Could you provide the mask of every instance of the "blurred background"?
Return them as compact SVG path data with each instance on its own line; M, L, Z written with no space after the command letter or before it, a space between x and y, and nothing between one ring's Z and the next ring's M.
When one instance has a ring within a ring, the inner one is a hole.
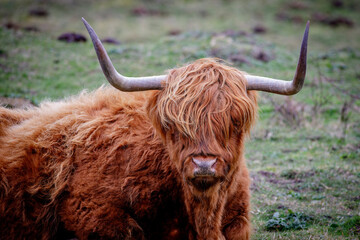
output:
M101 71L81 17L89 22L103 41L108 52L119 72L128 76L159 75L171 69L204 57L217 57L225 60L231 65L252 74L291 80L295 71L301 41L306 22L310 20L310 29L307 76L303 90L293 97L275 96L260 92L258 123L247 144L246 155L253 180L252 193L254 239L358 239L360 234L360 70L360 2L356 0L288 0L201 0L101 0L0 0L0 104L10 108L36 106L42 101L62 99L78 93L84 89L93 90L107 83Z

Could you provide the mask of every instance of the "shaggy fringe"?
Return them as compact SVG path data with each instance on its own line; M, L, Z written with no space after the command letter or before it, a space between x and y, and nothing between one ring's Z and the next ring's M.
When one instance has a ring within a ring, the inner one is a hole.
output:
M161 124L168 130L174 127L179 130L182 134L194 140L198 139L199 131L206 126L209 127L200 133L202 138L220 136L228 140L230 133L228 132L234 124L240 130L248 133L251 126L255 121L257 109L256 94L254 91L246 92L246 79L242 72L234 68L221 64L217 59L199 59L193 63L181 68L171 70L168 76L168 80L165 88L160 94L156 103ZM222 126L224 128L215 130L214 126ZM233 122L234 118L238 121Z

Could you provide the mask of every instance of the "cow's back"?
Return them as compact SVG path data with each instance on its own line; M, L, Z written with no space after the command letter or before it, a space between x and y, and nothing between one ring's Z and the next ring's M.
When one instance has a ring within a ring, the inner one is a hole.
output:
M154 135L154 131L145 113L144 106L150 94L127 94L108 88L102 88L92 93L84 93L77 97L60 102L50 102L42 104L39 108L14 111L0 108L0 119L2 130L0 136L0 216L2 224L0 228L0 233L9 234L10 238L23 238L36 236L45 239L53 236L61 221L69 229L84 228L84 223L77 218L83 214L90 214L84 218L90 228L92 223L91 219L101 218L95 214L112 216L111 209L106 209L107 203L119 204L123 202L113 196L124 197L130 200L123 201L125 206L130 201L145 198L142 194L149 194L137 189L129 188L133 181L149 181L138 176L147 176L152 170L154 175L166 170L149 160L163 158L166 154L159 139Z

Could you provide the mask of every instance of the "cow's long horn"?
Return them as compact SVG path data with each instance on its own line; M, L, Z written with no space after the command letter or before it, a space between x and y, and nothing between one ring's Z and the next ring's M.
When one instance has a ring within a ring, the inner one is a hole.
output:
M155 76L145 77L127 77L123 76L117 72L112 63L104 47L93 29L87 22L83 17L82 19L88 31L93 43L100 64L102 68L103 72L105 76L112 86L120 90L129 92L134 91L156 90L162 88L162 82L166 80L166 75Z
M300 54L296 71L293 81L287 81L258 76L249 75L245 75L247 82L247 90L257 90L262 91L284 95L292 95L298 93L301 89L303 85L306 73L307 46L308 38L309 26L309 22L308 20L306 27L303 38L301 47Z

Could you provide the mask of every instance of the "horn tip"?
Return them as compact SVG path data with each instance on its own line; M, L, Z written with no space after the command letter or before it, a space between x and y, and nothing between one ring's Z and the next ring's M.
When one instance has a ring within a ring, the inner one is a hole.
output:
M82 17L82 20L94 44L95 46L96 42L100 41L97 35L94 30L86 20Z
M307 42L309 31L310 20L308 20L306 26L304 33L303 39L303 43L307 44Z
M81 18L83 22L86 27L89 26L88 22L86 21L84 17Z
M92 28L91 27L87 21L86 21L84 17L82 17L82 20L85 26L88 30Z
M305 31L308 32L309 32L309 30L310 20L308 20L306 24L306 26Z

